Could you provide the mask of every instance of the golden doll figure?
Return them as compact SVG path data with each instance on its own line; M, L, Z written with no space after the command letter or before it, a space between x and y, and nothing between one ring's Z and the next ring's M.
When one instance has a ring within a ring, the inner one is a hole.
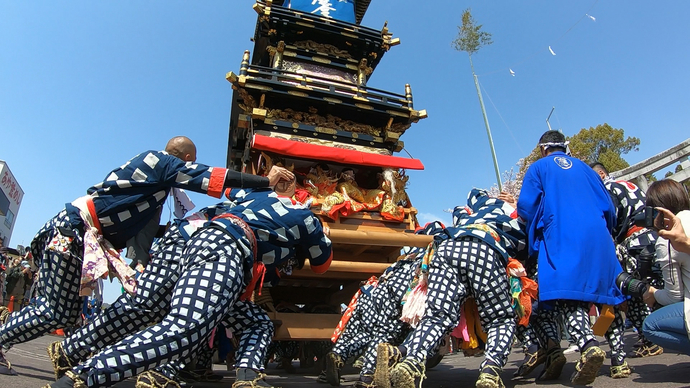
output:
M364 210L372 211L377 209L381 206L385 192L380 189L373 189L367 190L359 187L355 179L354 169L348 168L342 171L339 182L334 193L325 199L324 207L321 208L325 212L332 218L336 217L338 212L343 215L347 215Z
M323 204L326 197L333 193L336 189L338 179L326 164L321 163L311 167L309 172L305 177L303 184L301 185L309 194L313 205Z
M385 191L385 194L381 208L381 215L385 218L395 220L402 222L405 216L404 209L409 203L409 199L405 189L409 177L401 173L392 169L385 169L383 173L383 180L380 187Z

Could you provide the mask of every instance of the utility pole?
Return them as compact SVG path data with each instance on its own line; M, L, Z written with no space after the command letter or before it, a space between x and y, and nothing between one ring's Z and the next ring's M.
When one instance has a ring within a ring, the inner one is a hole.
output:
M456 50L467 52L469 57L473 77L479 100L486 129L492 156L499 192L503 190L500 175L500 171L497 160L491 133L489 124L477 76L474 70L472 59L472 55L478 51L483 46L492 44L491 34L481 30L481 25L476 24L472 16L469 8L464 10L461 17L462 21L462 25L458 27L458 35L451 44Z
M552 130L550 123L550 118L555 109L555 107L552 107L551 111L546 120L547 125L550 131Z
M500 175L500 171L497 159L493 142L489 123L488 118L486 113L480 88L477 77L474 71L471 54L469 57L474 81L478 96L485 125L486 129L491 152L498 186L499 192L502 192L502 184Z

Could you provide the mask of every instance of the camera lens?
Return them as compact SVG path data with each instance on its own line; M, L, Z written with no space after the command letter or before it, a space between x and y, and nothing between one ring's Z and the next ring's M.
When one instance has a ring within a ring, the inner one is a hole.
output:
M648 285L644 282L640 280L636 279L630 274L626 272L621 272L617 277L615 282L618 287L624 295L641 297L648 290Z

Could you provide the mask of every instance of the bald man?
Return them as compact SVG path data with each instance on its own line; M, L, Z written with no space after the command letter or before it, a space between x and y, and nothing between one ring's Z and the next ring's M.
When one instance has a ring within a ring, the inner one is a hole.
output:
M17 314L12 315L0 328L0 374L17 375L2 353L15 344L23 343L58 329L74 325L79 317L82 303L80 293L88 292L89 284L82 283L82 270L95 263L84 264L84 239L86 231L95 231L98 238L115 249L122 249L150 223L159 217L160 209L173 187L207 194L219 199L226 187L245 188L263 188L276 185L281 179L294 180L294 175L287 170L274 167L266 178L196 163L196 147L188 137L179 136L173 138L167 143L165 151L145 151L109 173L104 180L88 189L86 195L66 204L65 208L43 226L31 242L31 250L39 270L36 303L26 307Z

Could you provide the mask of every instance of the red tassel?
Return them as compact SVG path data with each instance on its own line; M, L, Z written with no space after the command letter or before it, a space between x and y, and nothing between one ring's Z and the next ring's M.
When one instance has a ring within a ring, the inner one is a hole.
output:
M259 295L261 295L262 286L266 269L265 265L261 262L254 262L252 270L252 279L245 291L240 297L239 299L243 301L248 300L251 296L255 288L260 276L261 280L259 283Z

